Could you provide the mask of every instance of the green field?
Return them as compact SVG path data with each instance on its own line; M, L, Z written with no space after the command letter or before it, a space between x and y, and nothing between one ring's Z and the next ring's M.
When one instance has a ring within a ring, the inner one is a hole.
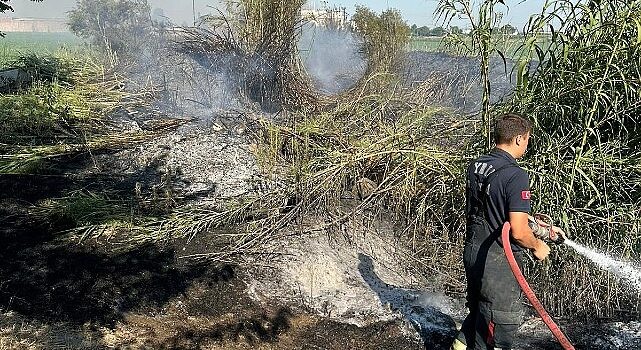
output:
M454 54L458 53L447 47L444 38L438 37L412 37L406 48L407 51L443 52L449 52ZM524 40L524 37L520 36L513 36L501 41L498 45L498 49L508 58L517 58L517 51ZM537 40L537 44L545 50L550 46L550 38L547 36L540 36Z
M407 47L407 51L420 51L433 52L442 50L442 38L438 37L412 37Z
M454 54L461 53L453 48L448 48L446 39L442 37L412 37L407 47L408 51L442 52L449 52ZM499 47L499 50L505 53L506 57L513 57L516 53L517 48L523 43L523 37L510 37L498 43ZM470 42L467 45L471 44L471 39L467 38Z
M18 56L30 53L45 54L51 54L58 50L63 49L74 50L79 48L86 42L72 33L44 33L22 32L8 32L4 38L0 38L0 63L3 64L10 62Z

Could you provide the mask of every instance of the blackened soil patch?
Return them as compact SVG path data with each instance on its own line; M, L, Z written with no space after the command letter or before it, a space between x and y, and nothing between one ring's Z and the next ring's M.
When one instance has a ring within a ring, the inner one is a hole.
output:
M80 246L62 246L53 244L48 240L54 236L41 227L31 226L16 230L0 232L0 240L7 242L0 247L0 308L15 311L35 319L78 323L95 322L105 325L112 325L121 318L124 313L136 310L149 310L160 307L170 299L184 292L194 279L206 276L214 280L234 277L229 267L219 271L203 264L175 264L175 252L170 249L163 249L154 245L144 245L128 251L110 254L92 247Z
M303 342L298 349L426 349L414 339L402 334L398 322L389 321L391 322L381 322L375 323L369 326L360 328L352 325L335 322L323 322L310 327L302 337Z

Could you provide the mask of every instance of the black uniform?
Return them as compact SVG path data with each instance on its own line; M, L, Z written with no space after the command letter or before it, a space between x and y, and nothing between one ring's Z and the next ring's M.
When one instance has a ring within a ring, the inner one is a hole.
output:
M466 198L466 210L467 222L464 255L464 260L467 282L467 303L470 313L464 322L458 338L467 344L469 349L511 348L514 336L522 320L521 297L521 290L507 262L501 243L501 232L503 225L509 218L509 212L530 212L530 198L529 177L510 154L500 149L496 149L484 156L470 163L467 171ZM523 254L522 248L512 244L516 260L521 265Z

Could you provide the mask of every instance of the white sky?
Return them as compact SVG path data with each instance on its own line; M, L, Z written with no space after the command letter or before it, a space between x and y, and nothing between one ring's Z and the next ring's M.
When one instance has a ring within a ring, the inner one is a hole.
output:
M328 0L328 5L345 6L348 13L353 13L356 5L364 5L376 11L380 11L388 7L397 8L409 24L434 26L435 22L432 14L439 0ZM10 3L16 11L3 16L22 17L59 18L66 18L66 12L74 8L76 0L45 0L41 3L35 3L28 0L11 0ZM521 29L531 14L540 11L542 0L505 0L510 9L505 8L504 22L514 24ZM192 0L147 0L153 8L162 8L167 16L171 18L176 24L190 23L193 17L192 12ZM222 0L193 0L193 4L197 15L213 12L212 7L218 7ZM310 0L310 4L315 2L320 7L321 0Z

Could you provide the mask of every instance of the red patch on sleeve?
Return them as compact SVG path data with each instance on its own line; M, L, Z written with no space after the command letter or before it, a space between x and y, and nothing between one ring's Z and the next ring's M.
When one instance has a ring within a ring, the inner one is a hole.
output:
M529 191L522 191L521 196L522 199L525 200L530 200L531 198L531 192Z

